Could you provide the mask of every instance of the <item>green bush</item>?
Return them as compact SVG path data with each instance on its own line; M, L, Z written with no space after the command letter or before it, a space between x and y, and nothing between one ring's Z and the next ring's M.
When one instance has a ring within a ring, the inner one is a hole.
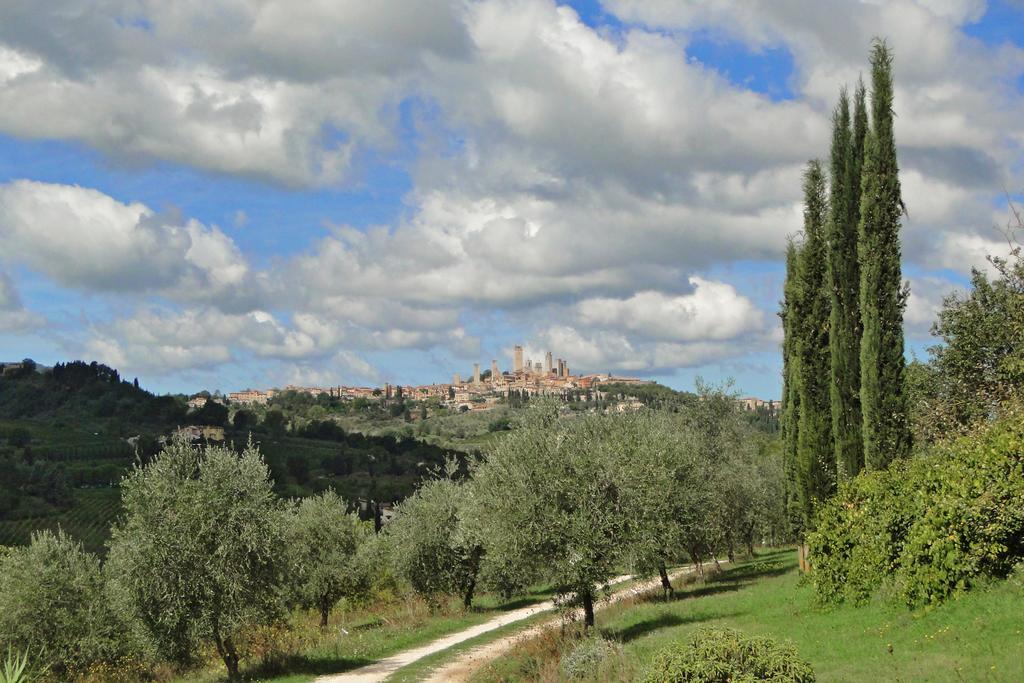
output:
M977 578L985 576L1006 577L1024 554L1024 415L1016 411L976 433L959 439L932 458L932 467L921 468L921 476L912 490L920 516L910 528L900 554L898 578L905 601L912 606L938 603L955 593L969 588Z
M661 651L655 658L646 678L647 683L677 683L686 682L709 683L752 683L762 681L777 683L806 683L816 680L809 664L801 658L793 646L765 637L747 637L737 630L725 628L704 628L694 633L690 640L676 643Z
M35 670L63 673L118 654L121 640L118 624L108 607L99 560L62 532L43 531L33 534L30 546L12 549L0 559L0 648L29 653Z
M822 507L817 517L816 530L807 536L813 570L810 576L820 600L827 603L851 602L862 605L878 590L880 580L891 575L896 568L905 535L915 516L914 500L905 496L905 486L914 468L897 463L891 469L864 473L842 484L833 502Z
M617 644L602 638L588 638L578 643L561 661L561 668L564 676L571 679L592 676L597 672L603 661L611 655L617 654L620 650Z
M816 530L808 536L813 581L819 599L825 602L864 602L892 577L901 598L911 607L937 603L969 587L982 576L1004 577L1024 555L1024 412L1012 408L1000 419L908 463L894 465L888 470L862 474L842 486L837 496L822 507L816 519Z

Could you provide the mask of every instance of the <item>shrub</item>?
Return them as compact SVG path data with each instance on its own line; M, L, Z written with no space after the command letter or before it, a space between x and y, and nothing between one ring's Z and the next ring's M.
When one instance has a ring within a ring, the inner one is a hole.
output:
M657 655L646 677L647 683L668 683L689 682L712 683L753 683L757 681L768 681L776 683L804 683L816 680L809 664L801 658L793 646L765 637L746 637L740 631L724 628L699 629L689 640L671 645Z
M568 678L584 678L594 675L605 660L610 656L618 653L620 649L617 644L602 638L588 638L579 642L561 661L562 673Z
M811 576L819 599L825 602L864 602L881 587L882 582L894 577L898 594L909 607L938 603L956 593L968 589L979 577L1007 577L1015 563L1024 558L1024 413L1018 408L1007 410L1002 418L908 463L894 465L888 470L862 474L842 486L837 496L819 509L815 531L808 536L813 570Z
M972 435L958 439L932 458L931 467L923 468L912 490L921 514L909 530L900 555L898 578L905 601L912 606L941 602L953 594L969 588L979 576L1006 577L1024 554L1024 413L1012 411L1004 418Z
M121 639L117 623L107 605L100 565L96 557L84 551L81 545L59 530L57 534L47 531L34 533L30 546L10 550L0 560L0 647L30 653L33 669L60 674L115 655Z
M822 507L817 517L815 531L807 536L813 570L810 576L819 599L827 603L838 603L847 600L856 604L863 604L876 592L879 582L895 570L904 538L916 514L912 499L905 495L906 481L913 476L904 465L896 463L891 469L865 473L844 483L833 502Z

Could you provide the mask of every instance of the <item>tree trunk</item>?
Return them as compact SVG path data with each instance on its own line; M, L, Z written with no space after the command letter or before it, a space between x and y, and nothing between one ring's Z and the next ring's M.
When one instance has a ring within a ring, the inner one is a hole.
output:
M695 548L691 548L689 552L690 556L693 561L698 575L702 581L705 579L705 575L703 565L701 558L699 554Z
M221 637L218 624L215 620L213 627L213 633L216 647L227 669L229 683L241 680L239 669L239 657L231 639Z
M479 546L475 546L470 554L469 563L469 580L464 597L464 608L468 610L472 605L481 558L483 554L483 548Z
M464 597L464 608L468 610L472 607L472 603L476 584L476 578L475 575L469 581Z
M665 564L662 561L659 565L659 571L661 582L666 598L670 597L674 597L674 589L670 581Z
M588 586L580 591L580 597L582 601L584 612L584 622L585 628L589 630L593 627L595 622L594 615L593 593L591 587Z
M320 626L321 630L325 630L328 626L328 621L331 608L329 604L321 604L320 609Z
M735 552L734 547L732 541L730 541L728 546L727 555L730 562L735 562Z

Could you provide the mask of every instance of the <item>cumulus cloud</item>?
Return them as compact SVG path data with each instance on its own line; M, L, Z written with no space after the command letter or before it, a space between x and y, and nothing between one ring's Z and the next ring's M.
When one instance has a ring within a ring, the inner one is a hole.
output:
M732 286L695 277L689 280L695 290L692 294L673 296L654 291L640 292L627 299L596 298L583 300L577 304L577 314L582 325L618 328L653 339L669 341L694 341L701 340L718 341L732 339L744 333L760 330L763 324L763 314L747 299L739 295Z
M390 225L358 230L339 222L288 256L257 269L221 229L77 186L18 181L0 186L0 246L5 264L21 263L70 288L138 297L135 311L93 326L91 343L128 362L151 362L181 368L248 355L277 360L300 376L334 364L371 375L344 354L379 349L444 349L461 356L480 352L481 338L467 331L466 319L502 312L583 367L647 371L705 363L775 344L777 325L732 284L699 275L726 264L780 260L786 235L800 229L800 172L807 158L827 154L830 109L840 85L857 81L874 35L890 35L896 54L896 110L905 202L904 258L923 272L944 268L964 272L1001 248L991 201L1001 188L1019 186L1024 130L1017 79L1024 70L1024 51L1012 45L992 46L967 36L962 28L985 12L981 0L899 0L884 3L675 0L607 0L602 6L626 22L620 31L598 31L552 0L402 0L390 3L342 2L111 0L100 13L62 0L50 3L11 2L0 8L0 133L78 141L115 157L165 161L302 189L352 183L368 154L388 158L413 120L415 160L401 162L413 179L400 217ZM739 42L751 51L780 47L793 55L792 99L777 100L737 84L685 52L696 33ZM916 326L934 306L923 290L911 298L907 325ZM233 223L244 226L248 214L240 207Z
M184 298L201 299L212 296L224 296L229 290L242 284L248 275L248 266L236 245L216 227L207 227L194 220L182 222L155 213L140 203L124 204L96 190L75 186L20 180L0 185L0 245L6 261L16 260L46 275L64 286L97 291L171 291Z
M30 331L41 327L44 323L43 318L25 309L14 283L5 271L0 270L0 332L11 333Z

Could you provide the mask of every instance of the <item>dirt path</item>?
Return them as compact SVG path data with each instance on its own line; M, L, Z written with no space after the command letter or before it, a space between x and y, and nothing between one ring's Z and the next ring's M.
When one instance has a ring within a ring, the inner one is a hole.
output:
M550 619L526 629L495 640L461 654L451 661L432 671L428 677L424 679L426 683L461 683L469 680L470 676L483 665L511 650L518 644L540 635L545 631L561 623L556 619ZM594 607L600 609L613 603L661 588L660 577L633 586L628 589L613 593L609 599L598 604ZM673 581L693 572L693 567L673 573L670 577ZM582 615L582 611L578 609L577 618Z
M501 614L481 624L446 636L421 647L410 649L349 672L317 678L315 683L377 683L383 681L398 670L423 658L445 650L475 637L502 627L554 609L555 605L552 600ZM505 652L522 639L532 637L553 625L553 621L549 620L527 630L510 635L464 653L430 674L428 681L463 681L483 663ZM660 579L655 579L612 594L610 601L614 602L660 587ZM610 581L611 586L630 579L632 576L621 576ZM694 570L688 569L673 574L675 579ZM594 607L610 604L608 600Z

